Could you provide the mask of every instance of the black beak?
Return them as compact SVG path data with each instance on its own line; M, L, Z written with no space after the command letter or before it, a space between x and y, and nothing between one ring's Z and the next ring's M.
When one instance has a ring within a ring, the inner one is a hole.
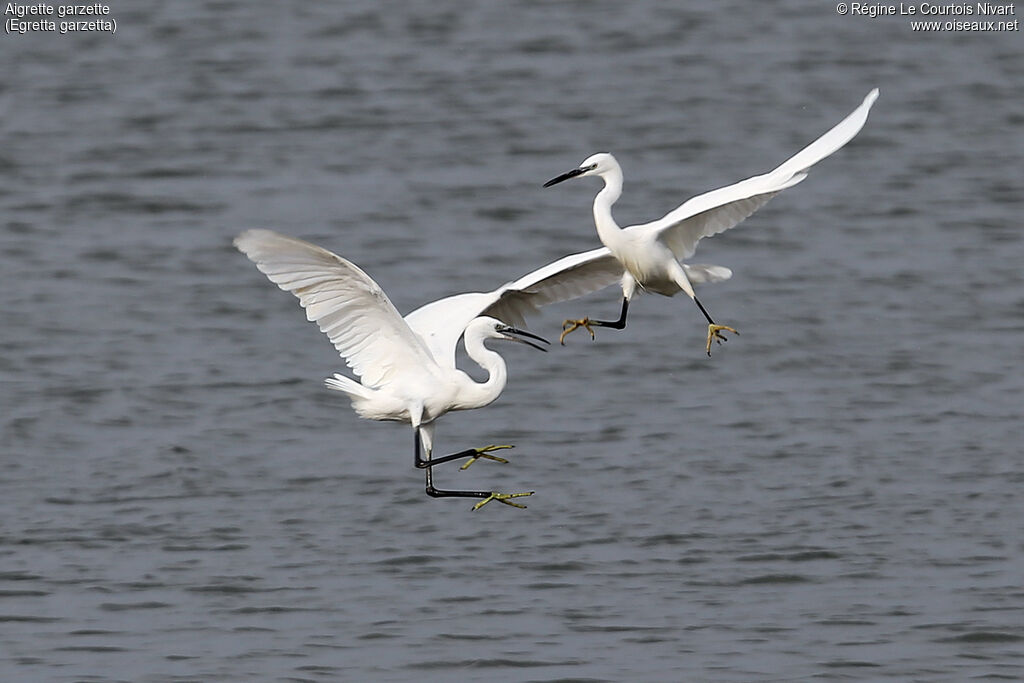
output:
M549 187L562 182L576 177L587 171L589 169L577 168L554 178L544 183L543 187Z
M504 339L528 345L541 351L547 352L547 349L532 342L519 337L525 337L543 342L545 344L551 344L547 340L537 335L509 326L498 330L504 335Z

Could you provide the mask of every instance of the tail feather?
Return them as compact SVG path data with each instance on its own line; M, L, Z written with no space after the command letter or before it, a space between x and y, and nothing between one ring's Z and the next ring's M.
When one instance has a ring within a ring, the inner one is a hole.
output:
M348 377L337 373L332 377L326 378L324 382L327 388L345 393L354 399L370 399L372 396L372 391L360 383Z
M372 389L350 378L340 374L336 374L332 377L326 378L324 382L327 388L345 393L350 400L353 410L361 417L366 419L410 422L409 406L403 403L401 399L391 395L384 391Z
M726 267L706 264L682 264L687 277L691 283L701 284L719 282L727 280L732 277L732 270Z

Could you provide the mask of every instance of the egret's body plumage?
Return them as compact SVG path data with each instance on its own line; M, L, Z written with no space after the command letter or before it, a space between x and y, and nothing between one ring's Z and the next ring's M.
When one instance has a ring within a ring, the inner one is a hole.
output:
M427 304L403 318L377 283L352 262L310 243L267 230L247 230L233 242L273 283L297 296L307 315L328 337L358 380L338 373L324 381L329 388L346 393L360 418L406 422L416 430L416 466L426 469L427 491L430 495L476 497L510 503L508 498L526 494L499 494L492 492L441 491L432 487L431 466L459 458L502 460L487 453L502 447L490 446L432 459L434 422L447 412L485 407L498 397L507 383L507 367L500 355L484 346L485 339L513 340L544 350L524 337L545 341L539 337L515 328L511 323L522 324L523 316L541 306L592 292L614 283L618 277L618 265L603 248L568 256L490 292L476 292L457 295ZM481 383L455 367L455 350L461 336L469 357L489 374ZM427 458L418 457L421 443Z
M473 320L465 329L465 344L468 356L489 374L484 382L477 382L462 370L440 364L431 355L418 360L420 365L405 367L396 381L388 382L376 387L368 387L339 373L325 380L327 387L346 393L352 401L353 408L360 417L377 420L393 420L408 423L415 427L432 422L447 412L485 407L497 399L507 382L507 368L501 356L485 347L482 342L497 325L505 325L493 318L481 317Z
M722 339L721 330L733 328L716 325L696 297L692 283L728 279L732 271L719 266L689 267L679 261L692 257L700 240L736 226L780 192L804 180L812 166L841 148L860 131L878 94L876 88L867 95L861 105L841 122L773 171L692 198L660 219L649 223L620 228L612 216L611 208L621 195L623 180L622 167L610 153L599 153L587 158L580 166L545 183L545 187L576 177L597 176L603 179L605 185L595 198L593 205L594 221L600 240L622 267L623 309L618 321L569 320L561 338L581 325L592 333L591 324L623 329L629 302L638 288L670 297L682 290L695 301L709 321L707 348L709 356L712 339Z

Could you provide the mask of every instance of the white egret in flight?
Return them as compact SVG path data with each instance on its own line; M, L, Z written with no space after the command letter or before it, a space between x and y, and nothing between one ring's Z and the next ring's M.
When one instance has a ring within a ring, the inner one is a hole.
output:
M446 412L484 407L494 401L506 386L507 372L503 358L483 345L488 338L517 341L545 351L529 340L547 341L512 325L522 324L523 316L541 306L587 294L617 282L621 269L605 248L565 257L491 292L464 293L432 302L402 318L382 289L355 264L313 244L267 230L249 230L240 234L233 242L273 283L297 296L310 321L316 322L360 381L338 374L325 380L328 387L346 393L360 418L406 422L414 428L414 460L416 468L425 469L428 496L481 498L474 510L493 500L521 508L513 499L533 494L436 489L433 485L432 466L457 459L469 458L463 469L480 457L507 463L490 452L512 446L490 445L432 459L434 422ZM487 371L488 379L480 384L455 366L455 350L461 336L469 357ZM421 442L426 457L420 456Z
M611 207L621 195L623 179L621 167L610 153L598 153L584 160L580 166L545 183L544 188L575 177L599 176L605 184L594 200L593 213L600 240L621 265L622 304L619 320L613 321L582 319L565 321L560 341L564 344L565 336L582 326L594 337L593 325L621 329L625 328L628 304L638 288L671 297L681 290L692 298L708 321L707 352L710 357L712 341L726 340L721 331L739 332L730 327L716 324L695 295L689 270L680 260L692 257L700 240L720 233L737 225L780 192L804 180L812 166L841 148L860 131L878 94L875 88L865 98L860 106L833 128L771 172L693 197L660 219L649 223L620 228L612 217ZM729 268L705 267L700 269L705 281L723 280L731 276Z

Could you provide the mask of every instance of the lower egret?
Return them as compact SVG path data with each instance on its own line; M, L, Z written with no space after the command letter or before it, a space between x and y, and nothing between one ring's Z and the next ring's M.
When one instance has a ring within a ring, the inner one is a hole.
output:
M360 381L338 374L325 380L327 387L346 393L360 418L406 422L414 428L414 465L426 471L426 491L429 496L482 498L472 509L476 510L492 500L522 508L514 499L532 494L437 489L433 485L432 466L453 460L469 458L463 469L480 457L506 463L491 452L512 446L492 445L432 458L434 422L446 412L484 407L494 401L506 386L507 374L505 360L483 344L488 339L517 341L545 351L531 340L548 342L509 323L521 324L524 315L540 306L580 296L613 284L619 277L619 266L607 250L602 248L564 258L490 292L465 293L432 302L402 318L381 288L355 264L314 244L267 230L245 230L233 242L273 283L296 296L310 321L316 322ZM460 336L470 358L488 372L488 379L480 384L455 367L455 349ZM426 457L420 456L421 443Z
M725 280L732 275L730 269L718 267L703 267L698 274L702 279L695 279L686 265L679 262L692 256L699 241L734 227L782 191L804 180L812 166L841 148L860 131L878 94L875 88L866 96L861 105L837 125L773 171L692 198L660 219L649 223L620 228L612 217L611 207L621 195L623 179L621 167L610 153L597 153L585 159L580 166L548 181L545 188L572 178L594 176L602 178L605 184L594 200L593 211L598 237L622 266L621 286L623 297L619 320L612 321L581 319L564 321L560 343L574 330L583 327L594 337L593 325L622 330L625 326L629 303L638 288L667 296L683 291L695 302L708 321L707 354L711 355L711 342L725 340L724 331L739 333L731 327L716 324L695 295L692 282Z

